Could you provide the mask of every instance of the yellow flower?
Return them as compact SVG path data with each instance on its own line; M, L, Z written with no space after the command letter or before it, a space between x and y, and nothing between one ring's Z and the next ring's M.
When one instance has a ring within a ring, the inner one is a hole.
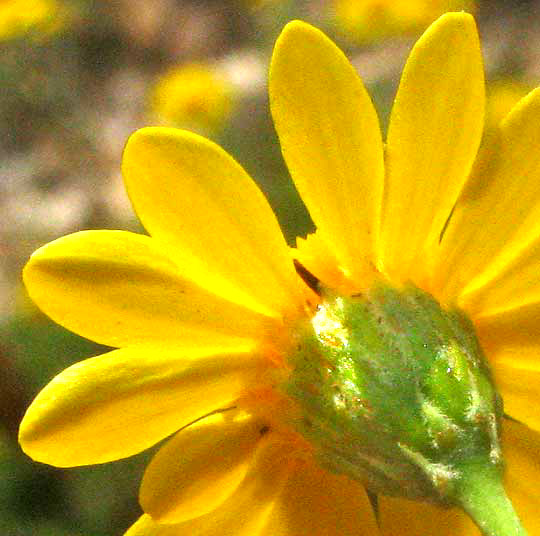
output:
M222 127L230 116L233 106L233 88L212 66L199 63L193 63L169 69L157 82L153 91L151 101L153 112L162 120L175 126L180 126L208 134Z
M356 72L336 46L319 31L301 22L289 23L276 43L270 74L270 103L283 154L293 179L318 229L295 249L299 278L278 224L262 194L240 166L216 145L194 134L166 128L144 128L133 135L125 148L123 170L129 196L150 237L119 231L86 231L67 236L36 250L23 274L31 297L52 319L78 334L118 349L72 366L57 376L36 398L21 423L20 440L24 450L36 460L63 467L105 462L133 455L175 433L156 454L143 477L139 499L145 513L128 532L128 536L235 535L291 536L336 534L479 535L478 530L462 511L379 494L377 519L362 483L321 466L314 444L296 426L310 426L300 406L281 387L298 373L291 358L305 343L305 330L326 331L329 345L337 347L344 328L331 315L321 318L328 305L302 281L353 301L379 281L414 285L446 307L458 307L470 318L489 361L508 417L502 420L507 491L530 534L540 531L537 484L540 479L539 347L540 289L538 278L540 201L540 89L526 96L503 121L494 151L475 162L483 125L484 89L480 48L473 18L452 12L436 21L416 44L405 67L391 117L384 151L375 110ZM457 360L439 376L443 385L460 365ZM319 385L306 385L316 399ZM334 373L330 364L320 370L321 375Z
M447 11L464 9L470 12L474 12L475 0L335 0L332 4L332 10L338 27L352 40L359 43L371 42L394 36L417 32L424 28L438 17Z
M0 40L8 40L31 33L39 37L42 37L56 33L64 26L66 22L67 10L59 5L55 0L6 0L0 3Z

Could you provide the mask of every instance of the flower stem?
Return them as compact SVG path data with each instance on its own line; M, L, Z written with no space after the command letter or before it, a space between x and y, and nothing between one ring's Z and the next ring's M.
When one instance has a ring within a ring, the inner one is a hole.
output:
M501 472L495 467L481 463L477 464L472 463L461 467L461 476L456 491L456 499L460 505L469 515L478 526L484 536L527 536L527 533L515 511L511 502L507 496L503 486Z

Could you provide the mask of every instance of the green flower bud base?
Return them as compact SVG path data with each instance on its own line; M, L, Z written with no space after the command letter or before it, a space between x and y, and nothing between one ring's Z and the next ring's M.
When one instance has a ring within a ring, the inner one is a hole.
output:
M471 324L460 311L445 311L429 294L413 286L396 289L380 282L366 294L347 297L323 293L323 300L312 320L300 337L298 349L290 359L292 373L283 388L300 406L302 417L294 426L311 443L321 464L328 469L361 481L371 492L431 502L444 506L460 506L470 514L486 536L525 535L524 531L501 485L502 461L499 438L502 404Z

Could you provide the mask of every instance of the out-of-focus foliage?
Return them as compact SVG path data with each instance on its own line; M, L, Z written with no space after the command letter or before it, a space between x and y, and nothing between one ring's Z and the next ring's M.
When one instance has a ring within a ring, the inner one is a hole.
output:
M0 5L0 210L3 216L0 231L0 521L0 534L12 536L104 536L121 534L138 515L137 490L147 452L131 460L98 467L62 470L35 463L22 454L17 443L17 430L22 414L39 389L68 364L102 352L97 346L54 325L24 300L20 284L20 269L33 250L56 237L81 229L110 228L141 230L126 198L120 175L122 148L129 134L137 128L165 121L181 128L197 129L221 144L255 177L274 207L289 242L311 230L311 223L288 177L269 115L266 86L270 48L284 23L296 17L319 26L340 42L367 84L385 124L401 68L415 37L444 9L472 9L472 2L405 2L334 0L39 0L3 0ZM488 87L488 121L501 115L527 86L540 84L540 28L540 0L475 2L489 80L498 81Z

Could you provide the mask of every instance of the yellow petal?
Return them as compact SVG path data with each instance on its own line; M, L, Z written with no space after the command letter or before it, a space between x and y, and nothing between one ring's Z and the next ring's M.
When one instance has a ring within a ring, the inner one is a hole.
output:
M520 277L518 268L524 270L523 277L528 274L528 250L540 233L540 154L537 149L540 144L540 88L521 100L502 123L498 136L492 143L483 158L479 159L464 190L460 196L442 242L437 270L438 286L442 286L444 295L457 300L467 306L467 294L473 292L482 294L482 286L504 270L508 270L508 282L513 285L511 278ZM494 295L489 306L504 306L504 288L502 295ZM539 279L533 279L528 287L533 288ZM517 257L522 257L513 265L507 268Z
M167 251L181 263L186 273L204 283L206 287L233 301L273 317L279 317L285 312L295 311L302 305L297 277L285 242L274 214L263 195L239 164L215 144L192 133L168 128L144 128L132 135L125 148L122 167L129 196L141 221L152 236L167 244Z
M489 358L493 361L498 353L512 351L517 354L520 350L524 350L523 357L532 356L540 351L540 334L538 330L540 323L540 303L535 303L495 314L490 316L475 318L474 320L476 331L482 347Z
M435 535L440 536L481 536L480 532L464 512L456 508L445 509L423 502L388 497L381 495L379 499L379 507L381 532L383 536L429 536Z
M409 279L419 282L425 276L427 247L436 243L474 160L481 137L483 123L484 91L483 71L480 47L474 19L466 13L447 13L431 25L414 47L405 67L390 119L386 151L387 172L381 234L381 258L384 269L394 280L405 281Z
M171 525L159 524L152 520L150 516L144 513L137 521L123 536L186 536L184 532L180 529L178 525Z
M505 412L514 418L537 430L540 430L540 415L534 402L540 399L540 363L538 359L540 352L540 336L538 328L540 324L540 302L482 317L475 318L475 327L482 347L489 361L494 374L496 385L503 398Z
M215 510L207 514L182 523L171 525L159 525L148 515L141 517L124 536L255 536L257 536L277 495L282 489L289 466L286 460L287 454L287 447L280 443L263 438L247 474L235 492Z
M540 495L538 491L538 482L540 482L540 434L529 429L524 425L507 420L503 424L503 452L506 464L505 487L510 498L529 535L540 534Z
M262 360L251 355L253 348L245 344L225 354L207 349L184 351L180 348L162 346L118 350L77 363L56 376L38 395L26 413L20 427L20 441L24 451L35 460L58 466L72 466L101 463L133 455L154 444L195 419L211 411L226 407L246 388L262 378Z
M537 358L540 354L540 338L538 332L538 327L540 320L540 303L532 307L513 310L490 318L482 319L477 323L477 330L481 344L489 360L497 387L503 398L505 413L535 429L540 431L540 414L535 401L540 400L540 362Z
M208 418L180 432L158 452L146 470L141 486L140 495L141 506L157 523L177 523L203 515L215 509L232 494L245 476L253 453L257 443L264 433L264 424L254 419L243 416L234 420L227 414Z
M540 302L540 273L539 269L540 253L540 238L536 238L532 243L526 244L520 252L514 252L515 256L503 267L499 265L492 272L492 277L475 288L469 287L460 295L459 302L461 308L465 309L471 317L476 318L496 315L501 312Z
M168 257L164 248L150 237L121 231L87 231L66 236L48 244L34 253L24 270L24 280L30 295L42 310L58 323L74 332L103 344L116 347L163 341L182 341L182 345L205 344L209 339L216 343L220 339L260 336L265 318L254 312L213 295L185 277L182 267L176 264Z
M540 347L536 347L532 355L524 349L513 352L509 351L495 357L491 363L496 385L503 399L505 413L536 430L540 430L540 413L538 405L540 398L540 362L538 358Z
M333 250L343 270L360 284L365 284L362 276L371 270L377 237L384 171L382 141L376 112L357 74L342 52L320 31L302 22L297 21L287 24L276 44L270 71L270 101L272 113L284 157L296 186L323 238Z
M318 467L311 461L299 464L289 478L270 515L266 526L259 536L325 536L333 534L342 536L375 535L379 533L373 512L363 487L343 476L334 475Z
M322 283L326 288L339 289L345 293L352 292L352 282L346 278L344 274L339 268L339 264L332 252L329 245L324 242L319 231L308 235L305 239L300 237L297 238L297 248L292 250L292 254L300 263L304 267Z

